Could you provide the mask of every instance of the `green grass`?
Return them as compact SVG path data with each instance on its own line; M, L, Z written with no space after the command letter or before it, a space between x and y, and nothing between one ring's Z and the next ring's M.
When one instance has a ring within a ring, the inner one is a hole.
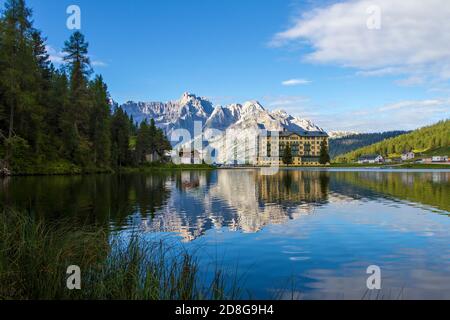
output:
M416 156L415 160L419 159L432 157L435 156L450 156L450 146L446 146L448 147L443 147L435 149L429 150L413 150ZM386 157L391 159L400 158L402 154L390 154Z
M450 165L442 164L423 164L410 163L406 164L403 164L396 167L393 168L408 169L450 169Z
M365 168L370 167L377 168L383 166L382 164L368 164L350 163L334 163L329 166L332 168Z
M43 175L41 176L56 175L78 175L85 174L108 173L112 173L114 172L111 168L107 167L84 167L78 166L66 160L57 160L53 161L36 163L24 163L19 166L12 169L12 174L18 176L36 176Z
M444 147L432 150L428 150L420 153L417 153L417 156L421 158L425 157L440 156L450 156L450 146L446 146L448 147Z
M68 175L74 175L93 174L123 172L127 173L160 171L165 170L212 170L217 169L213 166L204 164L194 165L186 165L188 164L176 165L171 163L165 164L160 163L148 164L135 167L126 167L118 168L114 170L109 167L81 167L64 160L56 161L36 164L32 163L20 166L20 168L13 168L12 174L18 176L33 176Z
M335 163L330 166L332 168L378 168L401 169L450 169L450 165L440 164L417 164L413 163L397 164L367 164L347 163Z
M234 285L226 289L226 277L217 267L209 283L201 277L197 260L194 256L168 246L163 242L150 242L134 235L129 242L110 237L107 231L99 227L73 227L69 221L54 223L38 220L27 214L6 209L0 213L0 299L13 300L93 299L97 300L112 299L158 300L163 299L187 300L192 299L230 299L238 297L238 291ZM82 289L71 291L66 288L66 270L69 265L78 265L81 269Z

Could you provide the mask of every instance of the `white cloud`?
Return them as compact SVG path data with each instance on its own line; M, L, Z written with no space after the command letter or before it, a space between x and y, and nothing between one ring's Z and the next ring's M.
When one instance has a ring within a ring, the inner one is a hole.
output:
M49 56L49 59L53 64L58 65L62 64L64 62L63 59L64 54L60 51L58 51L51 46L47 45L46 48L46 50Z
M359 76L370 77L374 77L389 76L401 74L405 72L405 70L401 68L395 67L397 68L391 67L386 67L388 68L384 68L369 70L362 70L355 73Z
M373 106L363 106L359 108L345 110L333 108L325 108L316 104L307 97L303 96L289 95L281 95L279 96L270 96L262 97L261 102L271 110L280 109L284 110L294 116L298 116L304 119L310 120L327 131L346 131L369 132L377 132L397 130L412 130L450 118L450 98L441 98L418 100L404 100L383 105Z
M292 86L303 85L310 84L311 82L311 81L304 79L292 79L284 81L282 83L283 86Z
M450 111L450 100L447 99L443 100L437 99L432 100L403 101L396 103L386 105L379 108L376 111L380 112L396 110L404 110L408 112L421 112L428 113L437 111L441 112L442 111Z
M311 102L310 99L304 96L294 95L277 95L273 96L268 96L262 97L261 101L262 101L264 106L267 106L268 109L273 111L278 110L282 110L293 116L298 116L305 119L316 119L320 114L317 108L311 106Z
M95 67L106 67L107 65L108 64L104 62L99 60L93 60L92 62L91 60L91 65Z
M302 96L282 95L276 96L269 96L263 97L264 104L268 106L271 109L283 109L291 112L297 109L303 108L308 104L309 100L307 97Z
M49 56L49 60L54 64L56 65L60 65L64 63L64 53L61 51L57 50L51 46L47 44L46 49ZM108 64L104 62L99 60L92 60L90 64L94 67L106 67Z
M329 130L353 130L361 132L376 132L394 130L413 130L423 126L437 122L441 120L450 118L450 99L430 99L428 100L418 100L402 101L373 108L368 107L350 111L332 114L321 114L312 120L317 122L319 126L323 126Z
M308 43L312 49L304 58L308 61L318 63L332 63L361 70L361 75L406 74L416 76L418 72L442 80L450 79L450 4L448 0L353 0L327 6L304 13L295 20L292 27L276 35L270 44L277 46ZM368 7L376 5L381 9L381 28L377 30L369 29L366 24L369 17L366 11Z
M418 76L412 76L405 79L397 80L396 83L397 84L401 86L416 86L424 84L425 80L422 77Z

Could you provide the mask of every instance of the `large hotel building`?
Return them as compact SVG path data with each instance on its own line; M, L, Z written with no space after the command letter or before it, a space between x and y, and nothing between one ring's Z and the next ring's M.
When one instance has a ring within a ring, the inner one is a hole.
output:
M321 145L324 141L328 147L328 135L324 132L295 132L282 131L278 132L267 132L267 134L259 135L257 139L257 164L261 166L277 165L281 166L285 165L282 160L285 148L288 144L291 150L292 158L292 165L318 165L319 161Z

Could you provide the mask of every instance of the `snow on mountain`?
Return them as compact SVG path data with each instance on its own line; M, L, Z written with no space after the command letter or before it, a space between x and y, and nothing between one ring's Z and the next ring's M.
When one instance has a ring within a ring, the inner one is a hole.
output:
M272 111L266 110L258 101L249 101L242 104L233 104L226 106L218 106L214 108L211 102L204 98L185 92L179 100L165 103L159 102L127 102L121 106L126 113L133 116L134 120L138 123L146 119L154 119L157 126L163 129L169 138L176 129L187 129L191 135L191 139L195 140L194 128L196 122L200 122L203 130L203 139L207 139L211 147L219 151L218 162L226 162L227 154L232 153L231 149L244 145L243 141L254 141L260 130L275 131L280 131L284 130L303 133L308 132L319 132L325 134L324 130L308 120L292 116L281 110ZM249 152L256 152L251 146ZM205 146L204 141L200 145Z
M335 139L347 137L353 135L358 134L358 132L354 131L332 131L328 133L330 139Z
M231 125L239 120L241 116L242 109L242 105L234 104L226 107L221 106L217 106L207 121L206 120L205 128L224 130L228 128Z
M192 136L194 132L194 125L197 120L204 124L210 117L214 110L212 103L204 98L197 97L196 95L188 93L184 93L182 97L177 101L173 101L165 103L159 102L138 102L138 103L130 101L121 106L127 114L133 116L134 121L139 123L146 119L149 120L153 118L157 126L164 130L164 131L169 138L173 131L180 128L188 130Z
M238 163L246 163L256 156L256 138L261 130L272 131L281 131L285 130L293 132L305 133L308 132L319 132L325 134L324 130L312 123L311 121L292 116L281 110L271 112L267 110L259 103L255 101L245 103L242 107L240 119L228 127L225 132L212 138L210 138L206 132L206 137L209 138L209 144L213 149L218 150L216 157L216 162L221 163L232 163L235 161L236 153L241 154L237 158Z

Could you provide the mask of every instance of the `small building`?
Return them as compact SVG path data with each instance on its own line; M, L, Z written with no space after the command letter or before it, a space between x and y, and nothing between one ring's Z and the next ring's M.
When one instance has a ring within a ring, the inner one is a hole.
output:
M433 156L432 158L432 162L448 162L448 156Z
M161 156L158 152L154 151L156 152L151 153L145 155L145 162L150 163L160 162L164 162L165 163L170 162L171 158L171 154L170 151L165 151Z
M202 164L202 158L200 152L197 150L188 151L184 150L185 151L182 150L179 155L181 164Z
M406 161L413 160L415 157L415 153L413 152L408 152L403 154L402 153L401 159L402 161Z
M385 161L382 155L364 155L359 158L358 161L359 164L375 164L384 163Z

